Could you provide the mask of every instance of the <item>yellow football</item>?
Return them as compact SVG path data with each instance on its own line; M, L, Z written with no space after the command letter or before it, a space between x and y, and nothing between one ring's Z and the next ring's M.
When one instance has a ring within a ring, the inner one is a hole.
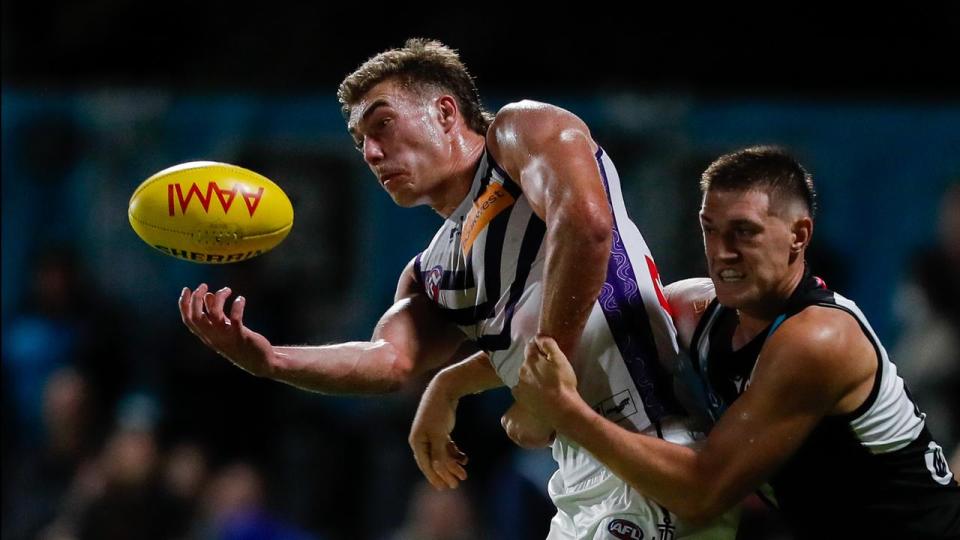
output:
M265 177L242 167L218 162L198 161L177 165L163 170L147 178L136 190L130 199L128 215L132 228L144 242L168 255L191 262L217 264L243 261L266 252L275 247L287 236L293 226L293 210L291 202L281 188Z

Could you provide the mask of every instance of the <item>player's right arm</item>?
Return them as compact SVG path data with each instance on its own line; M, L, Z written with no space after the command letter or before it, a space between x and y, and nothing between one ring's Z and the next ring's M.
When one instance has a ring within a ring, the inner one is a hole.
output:
M441 318L424 294L415 277L412 260L400 277L394 303L379 320L370 341L318 346L284 347L274 346L263 336L243 325L244 297L237 297L233 302L228 316L224 311L225 303L231 292L228 287L211 294L203 283L194 291L184 288L178 303L184 324L209 347L239 367L256 376L271 378L310 391L340 394L374 394L395 391L413 377L447 362L465 340L465 336L455 326Z

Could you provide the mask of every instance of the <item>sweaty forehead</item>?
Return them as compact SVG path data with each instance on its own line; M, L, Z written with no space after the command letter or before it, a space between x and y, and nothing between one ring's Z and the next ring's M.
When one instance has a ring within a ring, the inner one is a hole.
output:
M387 80L379 83L370 88L356 103L351 106L347 126L350 131L354 131L366 116L370 115L374 110L382 106L389 106L394 108L410 104L412 100L412 92L404 87L398 82L394 80Z

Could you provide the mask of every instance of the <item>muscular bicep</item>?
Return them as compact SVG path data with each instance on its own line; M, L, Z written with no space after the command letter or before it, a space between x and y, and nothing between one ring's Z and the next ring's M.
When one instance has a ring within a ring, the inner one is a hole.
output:
M406 368L415 375L443 365L474 350L466 341L466 336L453 324L441 317L436 308L425 294L415 274L414 261L410 261L399 280L394 303L384 314L374 329L372 341L383 340L393 345Z
M530 101L505 106L498 114L487 135L487 144L498 163L519 183L534 212L545 221L552 206L563 204L572 205L585 210L588 215L595 211L608 214L607 202L595 153L598 148L584 122L572 113L554 106Z
M798 325L785 326L771 337L760 356L749 386L721 417L712 430L700 455L702 471L713 479L711 486L713 498L723 505L733 504L772 476L798 449L821 420L831 411L842 396L845 376L836 369L845 350L831 336L812 336L808 328Z
M713 480L714 491L713 497L720 502L719 507L731 506L769 479L784 462L793 454L823 415L817 407L805 405L790 396L797 389L777 381L759 381L744 392L730 407L711 430L705 447L701 453L702 467Z

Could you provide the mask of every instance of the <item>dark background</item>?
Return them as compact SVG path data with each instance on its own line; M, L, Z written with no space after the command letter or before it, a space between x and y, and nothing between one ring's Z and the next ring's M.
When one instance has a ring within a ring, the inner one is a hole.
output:
M377 4L281 3L174 2L142 4L117 0L91 2L3 2L3 76L6 84L80 88L106 84L163 86L183 90L228 89L274 92L319 91L335 87L358 61L412 36L433 37L457 46L484 87L508 85L521 91L562 85L566 93L626 86L655 90L680 88L699 93L842 95L854 98L911 97L917 99L956 97L956 53L960 45L960 16L956 4L936 3L891 7L854 8L836 3L790 2L777 5L741 3L734 7L686 5L584 5L530 7L492 4L443 4L432 7Z
M141 3L104 1L2 2L3 192L3 538L367 538L542 539L553 510L543 490L553 466L548 451L520 451L507 441L498 423L511 398L502 390L462 401L454 437L471 456L470 479L461 490L436 494L423 488L405 440L424 380L397 395L373 399L314 395L244 374L201 346L181 325L175 302L181 286L228 284L248 298L247 323L277 343L325 343L364 339L390 301L401 267L427 243L440 222L429 209L398 210L379 189L346 136L334 94L341 79L363 60L410 37L435 37L459 50L490 109L526 97L558 104L581 116L618 165L627 206L655 255L665 283L703 273L696 180L705 166L722 153L760 142L786 145L814 172L822 198L810 263L831 286L858 302L892 354L948 455L957 447L959 318L960 233L960 139L959 8L916 5L856 10L806 2L725 7L582 4L542 7L484 4L395 5L192 2ZM297 225L277 250L250 261L219 267L190 264L152 251L131 232L125 213L129 196L143 179L169 165L198 159L233 162L264 174L282 186L294 204ZM784 538L776 517L749 500L740 538Z

